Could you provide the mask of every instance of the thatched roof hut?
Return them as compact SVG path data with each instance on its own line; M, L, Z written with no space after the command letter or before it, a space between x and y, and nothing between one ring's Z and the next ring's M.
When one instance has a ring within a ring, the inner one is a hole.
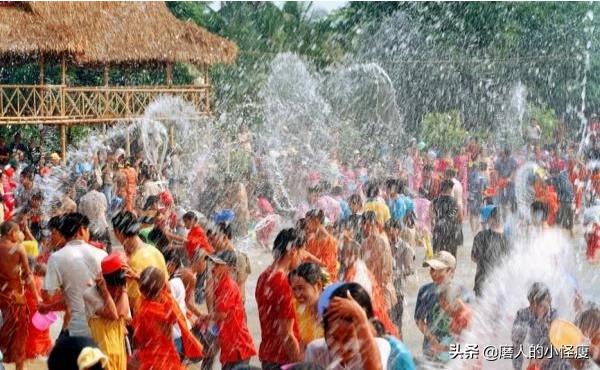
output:
M0 6L0 54L4 56L18 54L30 56L45 53L55 54L64 53L71 55L76 63L88 65L108 65L142 63L171 63L180 61L206 65L221 62L230 63L234 61L238 50L235 44L192 23L179 20L169 11L163 2L29 2L9 3L3 2ZM3 37L8 31L9 37Z

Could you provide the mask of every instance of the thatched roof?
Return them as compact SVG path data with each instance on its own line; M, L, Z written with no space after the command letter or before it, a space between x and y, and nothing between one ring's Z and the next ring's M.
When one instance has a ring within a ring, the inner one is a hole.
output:
M20 2L8 3L10 2L0 2L0 54L7 58L14 58L25 57L41 53L49 55L59 54L65 52L72 55L83 51L76 48L73 39L73 35L68 28L63 25L45 21L39 15L34 13L29 4Z
M120 64L187 61L197 64L213 64L219 62L232 63L236 57L237 47L233 43L194 24L177 19L167 8L164 2L28 2L20 6L0 5L0 30L5 27L18 29L19 39L6 42L0 39L0 53L17 52L32 54L37 51L47 52L46 45L54 46L53 53L61 51L68 52L78 62L84 64ZM48 29L57 31L52 33Z

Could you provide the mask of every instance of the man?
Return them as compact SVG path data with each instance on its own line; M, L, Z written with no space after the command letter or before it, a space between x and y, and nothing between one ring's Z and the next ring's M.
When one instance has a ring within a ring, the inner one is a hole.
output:
M456 178L457 174L456 169L452 168L448 168L445 172L445 179L452 181L453 185L452 191L451 195L456 201L458 205L460 214L464 214L463 201L463 187L460 181Z
M110 243L109 226L106 217L108 210L107 200L104 194L99 191L101 185L95 183L90 191L80 198L78 208L79 212L88 217L90 221L90 232L99 240L107 244L110 253Z
M426 164L423 169L423 177L421 186L419 192L422 196L432 202L439 194L440 188L440 180L437 174L433 170L433 166L430 164Z
M589 308L578 315L575 321L575 325L579 328L584 336L590 340L589 349L589 359L575 359L569 360L574 369L583 369L587 364L592 362L599 366L600 366L600 309L596 308Z
M117 214L112 220L114 233L116 238L121 244L128 258L128 263L134 273L139 275L148 267L155 267L164 273L165 279L168 280L169 276L164 257L159 250L143 242L138 235L140 226L136 216L133 213L125 211ZM135 314L139 309L142 298L139 287L139 283L134 279L128 280L127 292L130 302L132 310Z
M414 318L418 328L424 336L423 347L423 352L426 357L433 359L438 354L446 350L440 343L444 338L450 335L449 328L449 318L441 309L439 305L439 296L440 288L445 285L450 284L453 278L456 265L456 260L448 251L440 251L431 259L426 261L422 267L429 267L432 282L424 285L419 289L415 309Z
M494 205L488 205L483 207L481 214L481 221L486 227L475 236L471 253L471 259L477 265L475 277L474 290L477 297L481 297L483 291L484 283L494 269L501 264L503 260L509 253L509 244L503 233L503 227L497 207Z
M27 145L21 142L21 135L18 131L14 136L14 140L12 144L9 146L9 150L11 154L17 151L21 151L24 154L30 159L31 155L31 153Z
M499 196L499 204L501 204L505 213L509 209L514 212L516 206L515 188L514 185L513 178L517 169L517 162L511 155L510 149L506 148L495 163L495 168L498 178L498 184L497 184Z
M556 191L559 203L558 214L557 212L556 223L563 228L569 231L572 231L573 227L575 205L574 204L575 195L573 186L569 180L566 171L561 171L556 168L551 168L550 173L551 177L549 183L553 186Z
M444 180L441 185L441 195L436 198L432 203L431 208L431 219L433 223L433 238L432 243L433 251L436 252L443 250L449 251L454 256L456 256L458 246L462 244L463 240L462 227L462 215L456 199L452 195L454 184L451 180Z
M71 319L68 324L68 336L90 336L90 331L87 322L83 297L83 293L96 278L101 271L100 263L107 253L88 244L89 236L89 218L79 213L70 213L63 216L58 228L66 243L60 250L54 252L49 258L45 278L42 289L45 302L54 301L56 295L62 291L66 305L71 315ZM44 311L50 309L46 307ZM40 312L44 313L40 307Z
M375 182L369 182L365 184L366 188L366 194L367 200L365 203L363 208L364 212L371 211L375 213L377 221L382 228L385 224L391 217L390 211L388 207L385 203L379 196L380 193L379 184Z
M259 350L259 359L264 370L280 369L283 365L299 361L301 354L298 338L300 338L293 302L293 294L288 279L288 273L298 266L301 256L300 249L304 243L303 239L295 229L284 229L277 236L274 242L273 249L274 262L258 277L255 294L261 329L261 342Z
M0 329L0 349L4 356L4 363L15 363L17 370L23 370L26 357L26 342L28 334L29 313L24 294L24 285L28 284L35 297L36 302L40 302L31 271L30 272L26 251L20 243L20 231L18 225L9 221L0 224L0 310L3 316L3 323Z
M190 259L194 256L196 250L201 249L205 250L207 254L214 254L214 249L209 242L203 229L198 222L198 218L197 214L193 211L189 211L183 215L183 220L185 228L189 230L189 231L185 240L184 245Z
M17 207L22 207L28 205L32 197L36 193L36 189L34 189L34 171L30 168L26 168L20 175L20 185L17 189L15 199Z
M4 167L5 166L7 165L10 157L10 152L6 145L5 141L3 137L0 137L0 165Z

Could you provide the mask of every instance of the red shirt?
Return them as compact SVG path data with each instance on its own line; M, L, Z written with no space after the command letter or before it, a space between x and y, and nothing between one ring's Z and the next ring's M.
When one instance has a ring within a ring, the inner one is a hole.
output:
M293 299L292 290L285 273L281 271L275 271L270 267L259 276L256 287L255 296L258 308L261 328L261 335L262 339L259 350L259 358L261 362L265 362L279 364L288 364L296 361L298 359L288 358L284 350L284 338L278 336L278 321L281 319L288 320L292 320L294 335L296 338L300 338L299 332L295 318L295 312L293 306Z
M185 245L189 258L192 259L195 251L199 248L203 249L209 254L213 254L214 250L210 244L201 226L195 225L191 227L186 239Z
M246 321L243 303L239 287L228 273L217 284L215 288L215 310L219 313L226 313L226 319L219 324L219 340L221 344L222 342L220 360L223 365L230 363L235 363L247 360L257 354Z

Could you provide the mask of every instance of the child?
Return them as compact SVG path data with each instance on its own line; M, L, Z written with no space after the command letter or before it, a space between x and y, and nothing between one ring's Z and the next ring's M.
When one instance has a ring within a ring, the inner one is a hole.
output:
M181 255L182 249L171 249L173 248L164 250L165 259L170 278L169 281L169 286L171 294L179 307L184 314L186 311L186 292L184 284L180 276L180 269L183 264L183 256ZM175 344L181 359L183 357L183 345L181 337L181 330L177 324L175 324L172 331Z
M107 370L125 370L127 366L127 356L125 346L126 324L131 318L128 298L126 290L126 267L124 255L118 252L114 252L104 258L101 263L102 275L98 277L95 285L86 289L83 297L90 330L93 338L99 346L103 353L107 355L109 361Z
M248 366L250 358L257 354L247 324L240 288L231 275L236 267L236 255L234 251L226 249L214 256L209 257L214 264L212 270L213 278L215 282L214 289L214 312L206 319L216 322L221 349L220 362L224 370Z
M202 356L202 347L187 328L185 320L166 288L166 279L162 271L154 267L148 267L140 274L140 291L143 297L140 308L136 313L132 323L134 332L133 337L136 350L132 361L139 370L152 370L156 369L167 370L185 370L173 341L171 331L174 324L178 324L182 332L182 341L185 355L190 358L197 358Z
M28 326L28 336L26 344L26 359L34 359L39 356L47 357L52 347L52 343L50 339L49 329L42 331L38 330L32 323L32 318L37 310L37 302L35 298L35 294L28 288L25 292L25 296L29 311L30 318ZM33 259L29 258L31 268L34 274L34 282L39 296L41 293L41 288L45 272L45 266L35 263Z

